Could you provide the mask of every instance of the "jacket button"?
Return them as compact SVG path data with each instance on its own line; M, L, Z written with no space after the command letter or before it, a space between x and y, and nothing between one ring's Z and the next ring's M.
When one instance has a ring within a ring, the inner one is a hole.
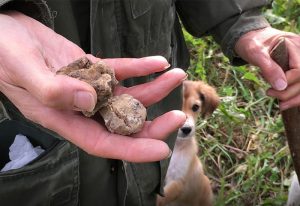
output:
M115 167L113 166L111 166L110 172L113 173L116 171Z

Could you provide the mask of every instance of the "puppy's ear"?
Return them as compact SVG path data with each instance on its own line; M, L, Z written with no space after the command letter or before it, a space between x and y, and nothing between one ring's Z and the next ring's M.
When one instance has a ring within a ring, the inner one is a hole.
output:
M218 106L220 102L220 99L214 88L213 88L209 86L205 89L205 91L200 92L199 95L200 101L202 102L202 106L201 113L202 118L205 118L211 115L215 110Z

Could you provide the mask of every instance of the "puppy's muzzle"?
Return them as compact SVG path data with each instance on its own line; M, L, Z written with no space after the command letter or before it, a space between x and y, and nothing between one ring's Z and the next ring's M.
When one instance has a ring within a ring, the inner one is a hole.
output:
M179 129L178 133L178 137L183 138L189 137L194 135L195 131L195 124L193 119L194 118L188 117L184 125Z
M192 129L192 127L188 126L180 128L181 132L185 135L189 135L191 133Z

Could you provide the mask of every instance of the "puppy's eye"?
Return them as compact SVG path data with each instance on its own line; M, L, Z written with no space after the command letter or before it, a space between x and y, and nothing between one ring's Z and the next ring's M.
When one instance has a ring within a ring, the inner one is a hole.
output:
M196 104L195 103L192 107L192 111L195 112L197 112L199 110L200 106Z
M200 100L203 102L205 102L205 98L204 94L200 93L199 94Z

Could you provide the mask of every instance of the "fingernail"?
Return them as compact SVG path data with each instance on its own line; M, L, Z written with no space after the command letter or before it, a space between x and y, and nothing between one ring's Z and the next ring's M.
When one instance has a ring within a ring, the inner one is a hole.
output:
M144 59L149 59L151 61L155 60L159 60L161 62L166 62L168 65L168 62L165 57L161 56L147 56L149 57L144 57Z
M171 158L172 154L172 150L170 148L169 153L166 159L167 159Z
M188 79L188 75L187 73L183 79L183 81L187 80Z
M285 82L283 79L278 79L275 81L275 85L274 85L276 90L280 91L284 90L287 86L286 80Z
M188 77L188 75L183 69L179 68L173 68L172 71L175 72L180 73L178 74L182 75L181 81L183 81L187 79Z
M167 69L172 66L169 64L168 65L163 68L165 69Z
M78 109L83 111L87 111L91 112L94 108L96 103L96 101L93 96L90 92L83 91L79 91L75 93L74 100L74 107L78 108Z

